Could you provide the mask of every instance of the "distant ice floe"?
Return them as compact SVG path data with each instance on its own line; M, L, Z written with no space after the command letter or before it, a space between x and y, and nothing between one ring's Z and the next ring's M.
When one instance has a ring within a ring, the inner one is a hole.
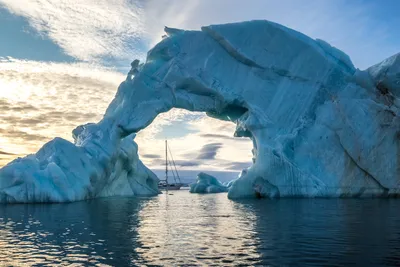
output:
M228 186L223 185L218 179L210 175L203 172L200 172L197 176L196 182L191 184L190 185L190 193L215 193L228 192Z

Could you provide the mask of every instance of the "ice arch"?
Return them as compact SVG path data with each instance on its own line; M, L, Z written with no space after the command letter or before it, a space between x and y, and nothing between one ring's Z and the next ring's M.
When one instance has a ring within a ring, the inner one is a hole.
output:
M130 152L132 135L149 125L157 115L174 107L195 111L204 111L215 118L233 121L237 124L235 135L250 137L253 141L253 166L243 171L238 179L232 183L228 194L229 198L260 197L288 197L299 196L316 197L391 196L399 193L399 129L400 54L396 55L364 71L356 69L347 55L322 40L314 40L300 33L268 21L247 22L203 27L200 31L188 31L166 28L166 37L150 51L144 64L134 61L126 81L122 82L102 121L98 123L79 127L74 131L75 145L56 139L46 145L37 154L10 164L0 171L0 200L5 201L71 201L90 197L125 194L156 194L156 178L137 158L137 154ZM71 192L68 182L77 187ZM50 189L42 189L43 180ZM71 153L80 157L71 159Z

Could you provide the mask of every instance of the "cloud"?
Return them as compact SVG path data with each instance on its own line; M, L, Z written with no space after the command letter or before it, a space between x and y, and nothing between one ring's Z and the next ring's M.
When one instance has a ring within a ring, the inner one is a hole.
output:
M7 155L7 156L11 155L15 155L16 154L10 153L3 151L0 150L0 156L3 155Z
M211 138L229 139L233 138L227 135L219 134L213 134L205 133L207 134L203 134L199 135L202 137Z
M226 164L224 169L229 170L233 170L240 171L244 169L246 169L252 165L252 163L250 162L230 162Z
M184 167L197 167L202 165L203 163L202 161L198 160L176 160L174 161L177 168ZM165 159L157 158L155 159L153 159L150 163L150 165L159 167L164 166L165 166ZM174 167L172 166L170 166L170 169L174 169ZM172 161L168 163L171 165L172 163L173 165Z
M102 58L131 59L143 54L142 49L137 49L143 46L143 25L142 17L143 9L140 1L134 1L116 0L112 1L104 0L87 0L83 1L77 0L33 0L29 1L21 0L0 0L0 4L4 5L9 11L17 15L25 17L31 26L41 34L46 35L64 50L68 54L78 59L86 61L97 61Z
M190 167L199 166L203 163L200 161L194 161L180 160L176 160L175 163L177 166L184 167Z
M42 135L29 133L21 130L16 130L12 128L8 128L4 129L5 128L0 128L0 134L1 134L3 138L7 138L14 141L15 143L18 139L22 142L26 141L31 142L35 142L39 141L40 142L44 142L49 140L49 137L44 136Z
M228 135L220 134L211 134L207 133L205 134L200 134L201 137L217 139L225 139L239 141L249 141L249 139L247 138L236 138ZM226 126L222 126L219 128L227 129L227 127Z
M204 112L193 112L186 110L174 108L168 112L159 114L156 119L156 123L153 123L144 130L146 132L140 134L140 138L150 139L152 140L155 138L161 139L174 138L181 136L180 134L173 133L175 128L185 131L185 135L189 133L198 132L193 125L193 124L207 116Z
M9 125L9 127L16 128L42 129L44 127L51 125L58 125L61 121L66 125L73 126L77 122L87 122L97 120L100 114L99 113L91 112L86 110L76 111L60 111L55 107L48 106L41 109L22 102L16 102L14 103L3 100L0 104L0 109L3 113L0 117L0 121L3 125ZM58 109L62 109L59 106Z
M29 104L22 102L18 103L12 103L8 101L5 99L0 99L0 110L7 110L15 112L26 111L36 111L37 109L37 108ZM0 74L0 77L4 75ZM3 90L6 90L4 87Z
M97 122L101 117L109 103L115 94L118 84L124 79L124 75L111 69L92 64L77 63L73 64L51 63L18 60L10 58L0 58L0 144L8 151L12 151L18 154L26 154L35 152L46 142L57 136L72 140L71 132L76 126L89 122ZM8 158L12 160L12 155Z
M156 159L160 159L161 157L160 155L154 154L141 154L140 156L141 158Z
M204 25L259 19L271 20L292 28L315 38L323 39L348 53L358 67L365 68L397 53L400 46L400 40L397 36L397 28L393 25L398 25L400 21L396 13L387 11L398 8L394 2L384 5L380 2L356 0L352 1L338 0L317 0L301 1L283 0L277 1L255 0L251 1L233 0L193 0L189 1L173 0L116 0L112 1L104 0L32 0L0 0L0 4L16 15L23 16L36 31L47 36L62 48L68 54L80 60L92 62L115 63L122 62L126 64L134 58L143 58L150 47L161 40L164 26L192 29L199 29ZM378 16L379 13L392 15Z
M191 167L200 166L204 163L203 162L202 160L190 159L179 159L172 161L172 160L169 156L169 162L168 164L172 165L174 162L177 167ZM149 165L161 167L159 166L165 166L165 158L164 158L160 155L144 154L146 155L141 156L142 161L143 160L150 159L152 160L148 163L151 164Z
M218 151L223 145L223 143L211 143L203 146L199 152L197 157L195 158L205 160L210 160L215 159L216 156Z

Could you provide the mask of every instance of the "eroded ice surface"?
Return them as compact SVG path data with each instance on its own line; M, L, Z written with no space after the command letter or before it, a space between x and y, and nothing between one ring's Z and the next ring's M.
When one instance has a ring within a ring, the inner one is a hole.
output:
M197 175L196 182L191 184L190 185L190 193L215 193L228 192L229 187L223 184L216 178L210 175L203 172L201 172Z
M133 141L134 134L120 140L111 136L110 131L102 131L95 123L77 127L74 131L75 144L60 138L56 138L43 146L36 154L15 160L0 170L0 202L68 202L97 197L118 196L133 196L154 195L158 193L158 178L138 159L137 146Z
M322 40L314 40L298 32L268 21L247 22L203 27L200 32L165 28L167 36L149 52L145 63L134 62L126 80L120 85L116 96L108 108L103 120L97 124L77 128L75 145L58 138L45 145L37 154L12 162L0 171L0 193L2 201L56 201L77 200L95 196L126 194L151 194L156 192L156 177L137 159L136 146L129 136L150 124L158 114L174 107L195 111L205 111L210 116L237 124L235 136L252 138L253 144L253 166L243 171L238 179L232 182L228 194L229 198L239 198L260 196L273 197L305 196L310 197L338 197L391 196L400 193L400 123L399 118L400 54L396 55L364 71L356 69L347 55Z

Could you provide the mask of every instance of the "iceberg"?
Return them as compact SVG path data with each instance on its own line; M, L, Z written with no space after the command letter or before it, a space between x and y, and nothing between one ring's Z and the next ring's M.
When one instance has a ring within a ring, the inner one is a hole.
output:
M159 193L157 176L152 172L138 159L137 146L133 140L134 134L130 135L119 141L112 135L117 133L104 132L94 123L77 127L73 132L75 144L60 138L56 138L43 146L36 154L14 160L0 170L0 202L13 203L69 202L98 197L117 196L151 196Z
M204 112L209 116L237 124L234 136L251 138L253 145L253 165L242 172L238 178L230 183L228 197L232 199L258 197L387 197L398 196L400 192L400 101L400 54L395 55L365 70L356 69L346 54L324 41L312 39L301 33L269 21L251 21L238 23L206 26L195 32L165 27L166 37L148 52L146 62L134 61L126 80L121 83L102 120L98 123L81 126L74 131L75 144L57 138L45 145L38 153L14 161L0 170L0 202L20 202L73 201L96 197L118 195L157 195L157 177L138 160L137 145L133 142L133 135L150 124L158 114L176 108Z
M197 176L196 182L191 184L190 185L190 193L215 193L228 192L228 186L223 185L218 179L210 175L203 172L200 172Z

